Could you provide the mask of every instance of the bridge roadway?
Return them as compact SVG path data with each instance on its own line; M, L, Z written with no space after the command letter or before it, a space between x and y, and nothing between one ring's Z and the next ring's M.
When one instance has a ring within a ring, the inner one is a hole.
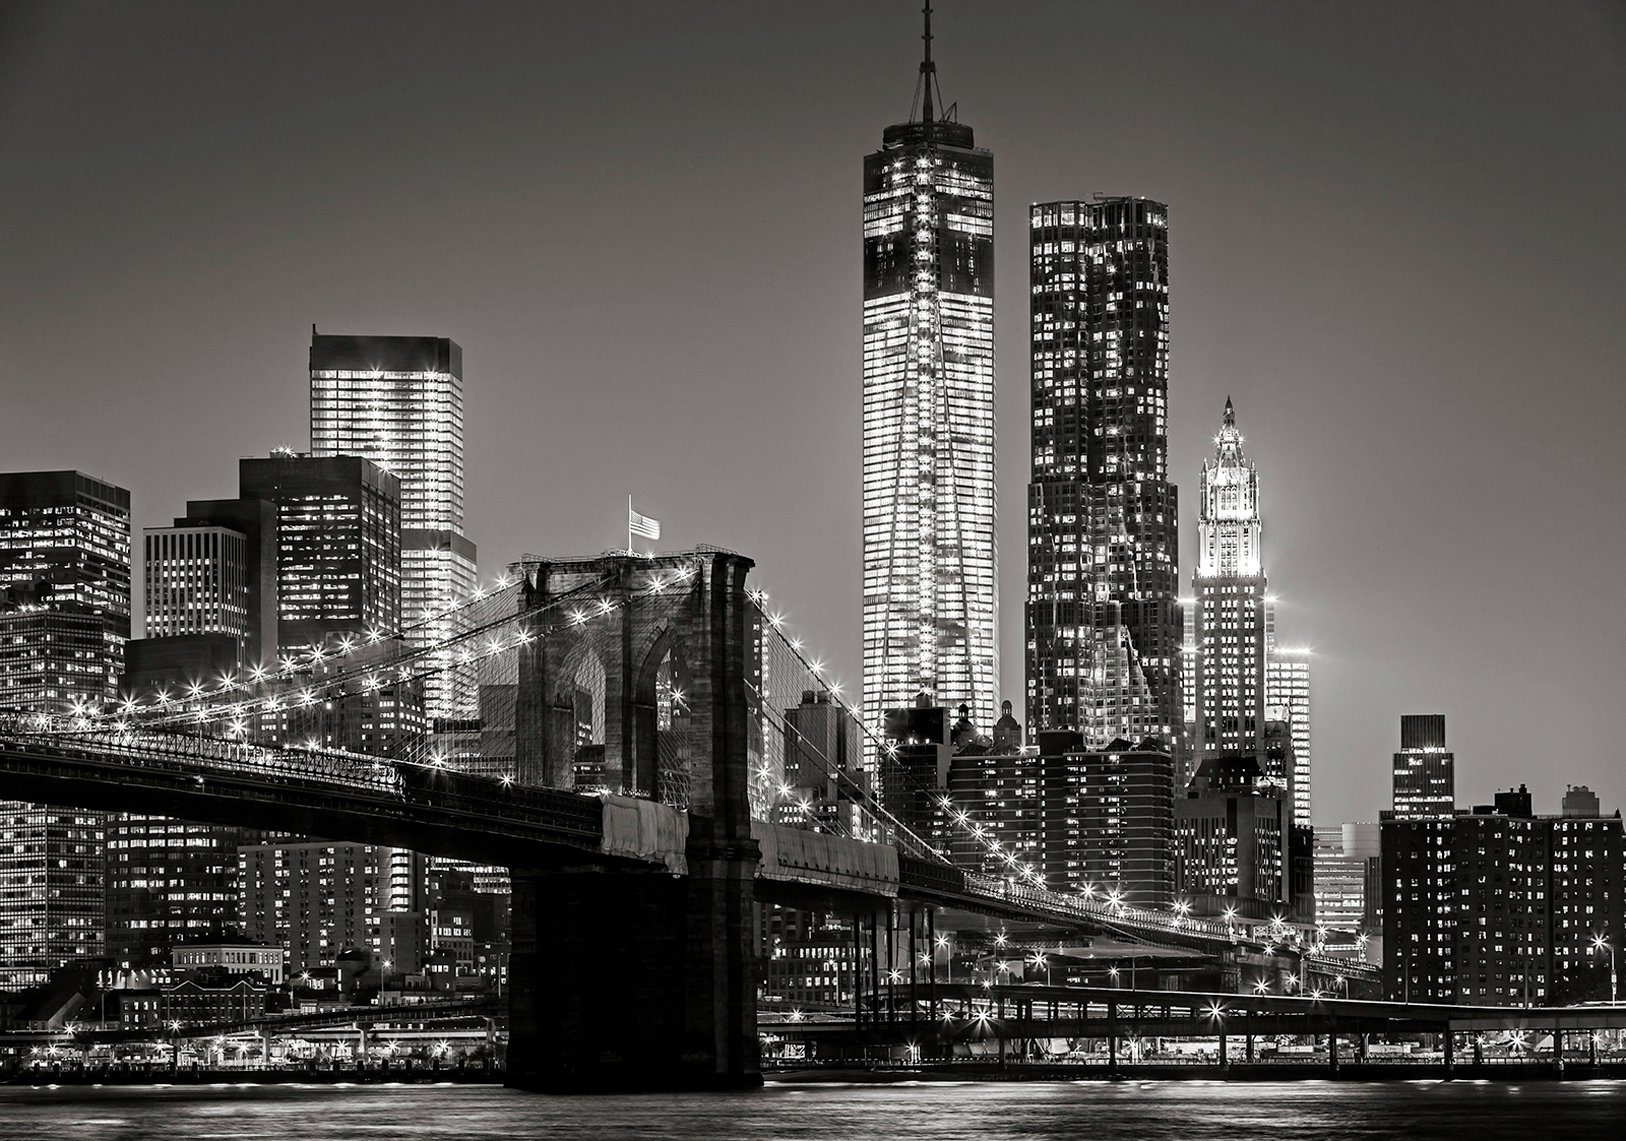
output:
M1222 1031L1231 1036L1525 1032L1626 1030L1626 1004L1555 1007L1507 1007L1395 1002L1291 995L1172 991L1084 986L950 984L939 982L917 988L912 1018L907 985L894 997L884 990L870 996L863 1018L810 1020L796 1015L763 1015L763 1030L802 1040L839 1042L856 1038L875 1044L1005 1038L1215 1037Z
M429 854L516 867L656 867L684 875L689 816L681 809L638 798L533 787L428 765L332 751L267 747L150 731L30 732L13 719L0 724L0 797L102 810L147 812L179 818L409 848ZM1270 955L1272 947L1232 925L1143 912L1039 889L903 854L893 847L757 820L750 827L763 855L756 871L757 898L764 902L854 913L879 909L895 900L1178 949ZM1327 959L1326 969L1359 973L1361 966Z

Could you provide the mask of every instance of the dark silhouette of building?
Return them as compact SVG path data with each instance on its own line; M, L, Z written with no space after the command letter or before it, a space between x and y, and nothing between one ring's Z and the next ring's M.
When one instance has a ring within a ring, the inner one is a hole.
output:
M1174 750L1184 732L1179 665L1183 620L1178 601L1177 493L1167 474L1168 261L1166 206L1144 198L1113 197L1037 204L1031 210L1032 470L1028 501L1027 716L1029 731L1078 730L1090 748L1151 737Z
M1445 717L1440 714L1403 715L1401 719L1401 750L1394 755L1392 814L1397 819L1409 819L1452 814L1455 809L1454 774L1454 755L1446 750Z
M1567 787L1561 803L1561 811L1564 816L1585 817L1597 817L1602 815L1599 798L1587 785Z
M1287 917L1293 902L1291 802L1265 778L1256 753L1214 754L1203 759L1184 797L1175 800L1176 888L1198 914L1231 914L1251 918Z

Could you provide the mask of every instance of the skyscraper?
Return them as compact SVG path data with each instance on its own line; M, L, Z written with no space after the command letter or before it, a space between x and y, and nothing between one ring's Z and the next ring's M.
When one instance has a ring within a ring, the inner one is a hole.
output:
M314 456L365 456L399 479L401 496L401 617L409 648L437 644L453 634L458 619L443 612L471 598L477 586L477 550L463 534L464 444L461 347L449 339L413 336L320 335L313 328L309 362L311 451ZM432 719L472 719L475 715L474 668L454 664L455 650L445 650L441 659L442 670L425 681L425 713Z
M915 103L907 122L885 128L881 149L865 157L863 211L863 690L866 720L876 727L887 709L911 706L920 692L942 707L968 703L977 724L993 724L998 676L995 504L993 157L975 146L972 128L958 121L954 105L940 111L928 16Z
M1096 749L1120 739L1139 744L1149 737L1172 750L1183 735L1180 659L1182 618L1177 599L1177 494L1167 477L1168 263L1166 206L1143 197L1114 197L1035 204L1031 213L1032 472L1028 498L1027 709L1030 732L1076 730Z
M1401 749L1393 757L1392 814L1395 819L1411 819L1451 815L1455 809L1454 784L1454 754L1446 750L1444 714L1403 715L1401 719Z
M1263 569L1257 471L1244 452L1231 401L1227 399L1213 457L1204 463L1200 483L1198 563L1193 579L1195 599L1196 737L1193 748L1199 757L1231 752L1257 754L1263 750L1266 686L1266 577Z
M130 631L131 536L129 491L78 471L0 474L0 709L54 712L114 697ZM0 802L0 990L43 983L53 969L67 961L100 955L104 944L103 814L16 802Z
M370 632L393 633L401 623L401 492L399 480L374 462L355 456L315 457L281 453L265 458L246 458L239 465L241 495L275 504L277 513L278 644L291 654L342 637L366 637Z

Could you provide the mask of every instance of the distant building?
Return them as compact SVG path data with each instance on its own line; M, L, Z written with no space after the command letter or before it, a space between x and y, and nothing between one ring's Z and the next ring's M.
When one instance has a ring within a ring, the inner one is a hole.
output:
M241 495L275 504L277 515L277 576L278 644L287 651L294 652L373 632L392 633L401 626L401 485L397 477L367 459L356 456L314 457L289 453L241 460L239 467Z
M0 653L0 710L66 711L73 700L98 702L115 695L131 630L131 561L130 492L76 470L0 474ZM46 613L100 619L101 635L94 646L87 644L94 622L42 622L32 616Z
M849 916L769 905L761 908L760 996L767 1002L814 1010L851 1009L856 981L854 965L858 958L853 921Z
M1561 802L1562 816L1571 817L1596 818L1602 815L1600 801L1597 794L1584 785L1568 786Z
M858 789L868 789L868 773L861 768L860 731L857 722L844 706L832 700L828 690L805 690L799 705L783 711L784 739L784 778L780 796L772 806L776 821L801 825L810 821L838 835L857 835L862 828Z
M1028 488L1027 717L1030 732L1076 731L1089 749L1103 749L1115 740L1152 741L1177 755L1184 732L1180 670L1183 619L1178 606L1177 491L1167 472L1167 391L1169 338L1168 207L1140 196L1099 196L1090 201L1050 201L1030 207L1031 481Z
M1392 811L1395 819L1418 819L1451 814L1455 811L1454 755L1446 749L1445 717L1439 714L1401 716L1401 750L1394 754Z
M129 491L75 470L0 474L0 710L60 713L93 707L115 696L130 633L131 543ZM100 956L104 948L103 815L17 802L0 802L0 990L44 983L52 970L71 960Z
M872 725L923 690L936 706L968 702L979 725L992 724L999 673L995 523L994 172L991 152L976 147L972 128L940 103L929 37L910 118L885 129L880 147L863 162L862 249L862 640L864 717Z
M1176 787L1173 755L1148 741L1139 746L1120 740L1105 749L1071 749L1046 756L1042 779L1043 863L1049 886L1058 891L1096 893L1102 898L1116 897L1128 906L1157 909L1172 901L1175 888L1174 844Z
M231 638L237 648L236 670L262 665L275 667L277 656L276 507L259 499L190 502L186 515L176 518L170 527L144 529L145 637L150 640L221 633Z
M1337 931L1375 933L1375 915L1378 898L1377 890L1369 893L1369 888L1381 890L1375 878L1381 853L1381 830L1377 823L1346 823L1315 828L1315 922Z
M1274 631L1274 606L1267 597L1267 650L1266 705L1267 733L1271 722L1283 722L1288 728L1296 760L1296 773L1292 789L1293 814L1296 823L1304 827L1311 824L1312 784L1313 766L1311 752L1311 651L1305 648L1277 646Z
M107 954L120 966L140 969L167 961L172 948L182 942L221 938L237 925L237 853L246 831L235 827L186 822L142 814L114 813L107 818L106 864Z
M1281 790L1270 785L1261 772L1257 753L1212 754L1203 760L1185 795L1174 802L1177 890L1199 914L1217 915L1231 909L1244 918L1286 917L1293 901L1290 851L1293 841L1291 807Z
M1484 807L1460 815L1386 820L1382 826L1382 857L1385 991L1390 1000L1553 1006L1609 997L1609 956L1593 947L1597 937L1618 949L1623 933L1623 848L1621 819L1515 815Z

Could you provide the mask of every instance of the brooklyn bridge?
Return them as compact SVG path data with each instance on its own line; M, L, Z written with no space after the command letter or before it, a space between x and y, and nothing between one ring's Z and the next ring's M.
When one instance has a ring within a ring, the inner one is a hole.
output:
M819 756L852 811L829 815L787 798L784 713L806 689L831 687L823 666L747 583L751 559L705 547L679 554L523 560L490 591L446 613L453 635L427 648L377 633L348 645L283 658L277 668L62 716L14 716L0 723L0 796L59 805L134 812L407 848L426 854L510 868L512 887L508 1083L532 1089L745 1085L760 1080L757 904L778 904L852 917L854 1022L875 1027L902 1003L912 1024L950 996L915 979L916 946L1009 923L1060 941L1102 939L1186 953L1241 975L1296 981L1304 1002L1348 1000L1351 986L1373 982L1369 967L1321 955L1305 929L1142 910L1113 895L1055 891L965 807L922 787L960 843L947 844L900 819L861 772ZM481 726L463 752L432 730L371 755L297 739L302 713L458 670L479 676ZM587 678L596 698L594 763L582 765L580 691ZM876 767L890 765L888 745L866 724Z

